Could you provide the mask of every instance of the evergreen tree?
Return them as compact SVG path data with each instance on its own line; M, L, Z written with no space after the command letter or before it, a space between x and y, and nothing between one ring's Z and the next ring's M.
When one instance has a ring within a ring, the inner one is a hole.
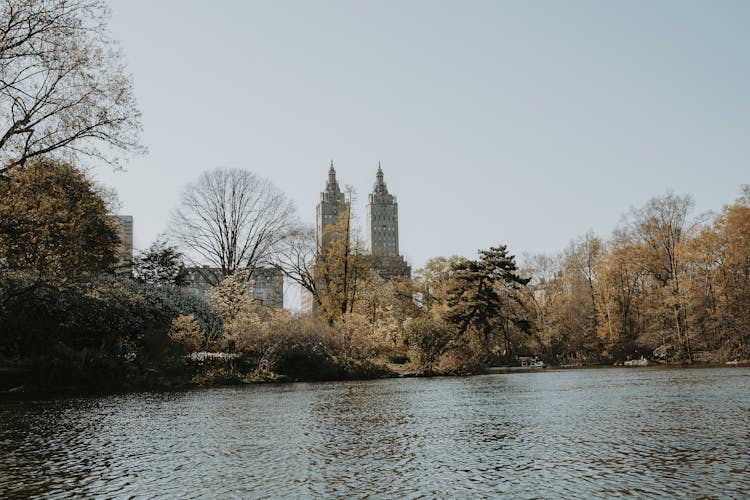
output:
M459 337L464 337L469 333L475 333L482 342L486 355L490 350L490 340L495 333L502 334L505 345L505 357L510 357L512 349L510 334L513 328L529 331L529 324L523 313L522 303L516 291L530 282L530 278L523 278L518 274L514 256L509 255L505 244L479 252L480 260L462 260L453 264L454 282L448 293L448 307L447 320L456 326Z
M146 251L142 252L133 259L133 277L139 281L151 284L168 284L181 285L183 280L183 272L184 266L182 260L182 254L178 251L176 247L168 245L165 239L157 239Z

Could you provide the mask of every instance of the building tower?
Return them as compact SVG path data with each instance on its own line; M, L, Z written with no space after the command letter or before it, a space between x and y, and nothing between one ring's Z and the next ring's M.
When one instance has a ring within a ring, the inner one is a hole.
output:
M410 276L410 268L399 252L398 204L395 196L389 193L385 183L382 169L379 163L373 192L369 194L367 209L367 232L371 266L383 279L387 280L399 276Z
M133 230L133 216L127 215L115 215L114 222L120 241L118 248L118 261L117 272L123 274L130 275L132 271L134 249Z
M379 256L399 256L398 219L398 205L395 196L389 194L384 179L382 168L379 164L373 191L368 197L367 214L367 231L369 250L372 255Z
M347 208L345 196L341 191L336 177L336 173L333 165L333 161L331 161L326 187L324 191L320 193L320 201L316 208L316 234L318 249L319 253L326 246L328 242L324 240L324 233L327 226L338 223L340 214Z

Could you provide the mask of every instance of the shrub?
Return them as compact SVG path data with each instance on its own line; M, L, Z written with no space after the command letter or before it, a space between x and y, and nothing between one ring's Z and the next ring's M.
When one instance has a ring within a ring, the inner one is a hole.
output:
M215 337L220 334L221 319L199 298L184 294L174 287L142 284L126 278L102 276L86 282L55 286L44 284L29 288L24 276L14 276L13 282L5 286L6 295L0 315L0 346L10 358L33 359L41 385L63 383L62 378L44 373L60 372L81 373L74 383L98 385L110 379L121 384L155 382L154 377L143 374L168 374L177 377L186 365L168 336L174 320L182 316L191 316L192 327ZM103 371L110 373L111 377L104 376ZM188 326L178 321L178 326Z
M174 341L186 347L193 352L200 350L205 343L205 337L201 330L198 322L193 314L181 315L174 319L168 332L168 336Z
M445 321L427 316L421 316L408 321L405 327L410 356L414 369L424 373L433 373L437 363L440 358L447 350L455 335L453 329Z

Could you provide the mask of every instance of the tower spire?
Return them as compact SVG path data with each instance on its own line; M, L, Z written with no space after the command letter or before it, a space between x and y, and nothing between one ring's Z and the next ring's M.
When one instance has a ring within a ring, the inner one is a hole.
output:
M330 192L334 192L335 193L339 191L338 184L336 178L336 173L334 167L333 160L331 160L328 176L328 180L326 189Z
M376 174L376 181L374 187L374 193L381 194L388 194L386 185L384 181L384 177L380 160L378 163L378 170Z

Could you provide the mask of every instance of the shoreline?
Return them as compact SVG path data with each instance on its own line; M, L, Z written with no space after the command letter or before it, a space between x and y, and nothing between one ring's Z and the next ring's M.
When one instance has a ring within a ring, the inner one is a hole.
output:
M397 371L390 367L388 374L376 377L321 379L291 379L285 376L280 376L250 380L246 379L227 382L191 382L168 384L157 384L138 387L125 387L111 390L86 386L63 386L57 387L19 386L0 390L0 401L12 401L35 400L80 397L99 397L124 394L141 393L181 392L196 389L207 389L254 385L283 385L299 383L340 382L412 378L431 378L444 377L453 378L495 375L538 373L549 371L620 369L630 370L647 369L668 369L672 370L726 368L750 368L750 360L742 360L737 363L661 363L644 366L628 366L609 364L565 365L550 365L546 367L529 367L511 366L485 367L475 373L467 374L418 373L403 369ZM0 373L19 372L24 370L2 367Z

